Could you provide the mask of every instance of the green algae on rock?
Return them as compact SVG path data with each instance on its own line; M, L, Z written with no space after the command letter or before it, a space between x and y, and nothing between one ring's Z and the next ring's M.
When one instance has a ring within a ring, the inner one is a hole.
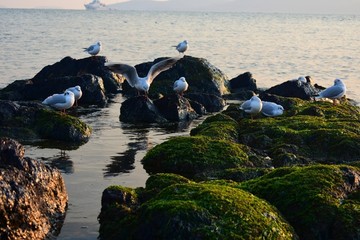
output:
M41 136L46 138L60 140L65 141L80 142L84 142L88 141L92 131L90 127L83 122L78 118L69 115L65 115L58 112L43 110L38 113L38 118L36 123L35 128L41 135Z
M275 208L268 204L268 203L245 191L227 186L215 184L205 183L198 184L191 182L186 183L183 178L179 179L180 183L169 184L177 181L175 176L161 175L153 175L157 178L165 178L165 182L169 183L168 187L163 188L159 193L149 200L142 203L139 208L135 209L128 215L110 223L111 228L105 228L101 223L100 232L100 239L111 239L115 236L121 236L122 239L262 239L297 239L297 236L292 228ZM116 211L117 206L113 204L111 208L112 212ZM108 216L102 215L100 220ZM156 179L157 183L162 180Z
M91 133L91 128L80 120L67 114L62 114L56 111L49 110L44 106L37 102L16 102L0 100L0 124L1 122L0 131L0 136L10 137L27 141L28 140L36 140L40 139L57 140L74 143L83 143L88 141Z
M360 232L360 168L343 165L315 165L306 167L279 168L259 178L240 183L238 187L248 191L267 201L278 209L294 228L301 239L357 239Z
M244 144L252 148L259 149L267 152L272 159L275 167L302 164L307 164L311 162L317 162L338 163L355 161L359 160L360 152L360 112L358 107L348 104L337 105L335 106L327 102L307 102L298 100L296 105L292 106L283 116L274 118L263 117L259 117L255 119L238 118L239 126L239 142Z
M191 130L190 135L193 136L199 135L211 137L213 139L225 140L233 142L237 142L238 140L238 134L239 128L238 124L235 120L228 116L220 113L213 116L209 117L204 120L202 124Z
M172 138L167 141L156 146L150 150L148 152L142 161L145 170L151 174L162 172L173 173L179 174L192 179L200 179L202 180L210 178L217 173L217 172L227 168L245 167L252 167L253 163L249 161L248 156L245 151L247 147L235 143L203 136L195 136L193 137L178 137Z

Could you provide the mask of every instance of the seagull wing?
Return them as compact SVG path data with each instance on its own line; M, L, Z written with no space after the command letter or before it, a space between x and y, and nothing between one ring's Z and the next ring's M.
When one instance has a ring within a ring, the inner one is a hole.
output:
M245 111L246 110L250 110L251 108L251 100L247 100L241 104L240 109Z
M84 52L85 51L89 52L94 50L95 46L93 45L89 46L88 48L84 48Z
M53 105L59 103L65 103L66 101L66 99L64 94L53 94L53 95L46 98L42 103L48 105Z
M131 87L134 87L139 78L136 70L135 67L125 64L119 63L115 63L107 62L109 63L105 63L105 66L109 68L112 71L116 73L118 73L124 76L128 82Z
M161 61L153 65L150 69L147 76L147 80L150 85L154 79L162 72L169 69L170 68L180 59L182 58L180 57L172 57L174 58L169 58Z
M326 98L334 98L340 95L344 92L344 88L343 86L339 86L335 85L333 86L332 86L326 89L321 92L320 91L320 96Z
M262 103L262 107L261 112L266 116L272 116L274 115L274 111L277 109L278 109L278 105L272 102L268 102L264 101Z

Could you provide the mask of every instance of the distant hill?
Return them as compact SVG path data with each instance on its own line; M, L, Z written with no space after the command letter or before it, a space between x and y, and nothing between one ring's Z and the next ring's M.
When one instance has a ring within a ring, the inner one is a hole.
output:
M130 0L132 1L117 3L108 5L108 7L112 9L129 10L137 10L160 11L218 11L224 11L224 6L225 8L228 4L225 0L225 4L220 2L224 1L216 0L199 1L195 0L176 0L164 1L142 0Z
M265 0L167 0L128 0L130 1L113 4L109 4L108 7L112 9L126 10L167 11L207 11L230 12L261 12L298 13L345 14L360 14L358 0L341 0L343 1L313 0L292 1L286 0L271 0L273 1Z

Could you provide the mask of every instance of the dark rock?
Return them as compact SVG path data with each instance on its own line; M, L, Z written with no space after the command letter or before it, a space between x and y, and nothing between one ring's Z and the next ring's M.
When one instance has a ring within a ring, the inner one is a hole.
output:
M107 102L106 94L117 93L120 87L121 79L103 66L106 59L105 57L94 57L78 60L68 57L66 57L59 62L45 67L33 78L28 80L18 80L10 84L0 91L0 99L3 99L16 101L43 100L47 97L55 93L61 93L66 89L78 85L82 88L83 94L82 98L79 100L79 104L94 105L103 105Z
M256 94L254 91L245 89L237 89L235 93L227 94L223 96L224 99L231 100L242 100L244 101L249 99Z
M252 91L257 92L257 87L256 80L255 80L250 72L246 72L234 78L229 81L230 82L229 87L230 85L230 91L233 93L235 93L239 91L248 90Z
M206 59L187 56L185 56L177 62L172 68L158 75L151 85L149 94L152 96L160 94L167 95L174 93L173 88L174 82L181 77L185 77L189 85L188 92L191 93L202 93L213 94L217 96L221 96L224 94L228 93L228 80L225 74L220 70L211 64ZM153 61L140 64L135 66L139 76L145 76L152 65L164 59L165 58L158 58ZM125 81L122 87L124 94L132 96L137 92L128 85L127 81Z
M205 115L207 113L206 109L203 105L196 101L190 100L192 99L187 99L189 102L191 106L198 115L201 116Z
M61 228L64 220L68 199L63 179L59 171L49 167L38 161L24 157L24 148L17 142L8 138L0 138L0 239L49 239L59 234Z
M168 95L154 101L155 106L157 107L159 111L162 115L164 117L169 121L186 121L195 119L199 116L198 115L191 106L190 102L185 98L176 94L171 94L173 95Z
M32 80L34 84L39 84L46 79L54 79L69 76L81 76L85 74L91 74L99 77L103 79L104 84L104 88L107 93L117 93L123 80L106 68L104 64L107 60L107 58L103 56L95 56L77 60L70 57L64 57L61 61L54 64L44 67L39 73L34 76Z
M212 94L208 94L204 93L205 94L199 93L189 93L184 95L187 98L191 100L199 103L204 106L207 112L217 112L222 111L226 104L224 99L216 95Z
M120 121L130 123L164 123L168 121L163 117L162 117L160 113L152 101L148 98L144 96L139 96L137 97L132 97L124 101L121 106L120 111Z
M299 98L305 100L311 100L316 94L317 96L318 90L310 83L305 83L298 80L290 80L283 83L270 88L269 89L264 91L264 93L272 94L281 96L286 97L294 97ZM261 93L259 98L263 99Z
M67 114L62 114L58 112L50 110L45 106L37 102L16 102L0 100L0 136L6 136L15 138L32 140L37 139L46 139L59 140L74 143L81 144L88 141L91 131L90 127L78 119Z

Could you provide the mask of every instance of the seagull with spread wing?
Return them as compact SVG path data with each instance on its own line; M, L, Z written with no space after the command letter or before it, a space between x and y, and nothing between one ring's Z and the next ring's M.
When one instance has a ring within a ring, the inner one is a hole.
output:
M169 69L182 57L174 57L172 58L168 58L164 60L160 61L152 66L149 71L147 75L143 77L139 77L135 67L126 64L120 63L116 63L108 62L103 64L113 72L118 73L124 76L128 82L131 87L135 87L138 91L143 92L147 95L149 91L150 86L153 81L160 73Z

